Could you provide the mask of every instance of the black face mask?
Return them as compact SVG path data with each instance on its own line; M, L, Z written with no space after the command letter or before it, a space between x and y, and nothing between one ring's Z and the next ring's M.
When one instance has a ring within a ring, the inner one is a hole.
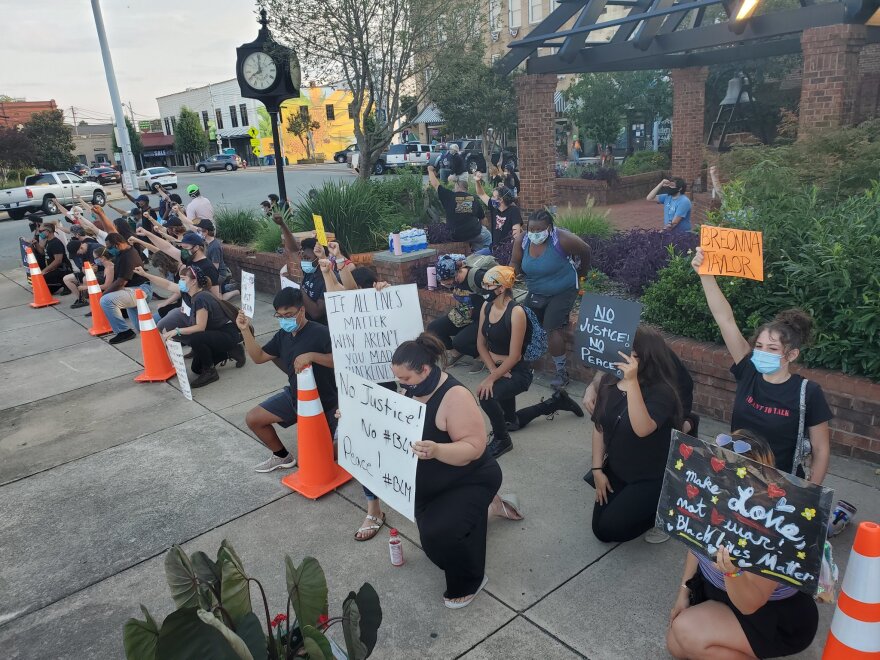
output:
M436 365L432 365L431 370L427 377L420 383L412 385L400 383L401 387L412 397L418 397L425 396L433 392L436 388L439 382L442 372L440 368Z
M496 289L491 291L487 290L483 296L486 301L490 303L494 301L498 296L500 290Z
M659 194L664 194L673 196L679 194L679 189L676 187L664 187L660 189Z

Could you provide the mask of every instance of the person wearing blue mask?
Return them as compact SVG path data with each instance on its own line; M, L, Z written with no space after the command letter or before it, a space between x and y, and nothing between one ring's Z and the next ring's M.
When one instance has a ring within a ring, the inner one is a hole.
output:
M324 296L326 288L323 276L318 266L319 260L326 257L322 247L317 242L317 238L309 237L299 242L299 249L300 269L302 273L302 279L300 284L305 295L303 300L306 317L311 320L327 326L327 320Z
M115 279L105 288L100 303L115 334L108 343L115 345L135 338L138 325L136 290L140 289L144 292L146 300L150 300L152 296L152 289L149 281L135 272L135 268L143 265L140 255L119 233L109 233L105 240L107 251L113 259ZM131 325L124 318L123 311L127 312Z
M686 195L686 182L679 177L673 180L663 179L646 197L647 201L655 201L664 206L664 230L683 232L691 231L691 201Z
M287 469L296 466L296 461L281 441L275 427L288 428L297 423L297 373L312 365L322 407L332 434L337 424L335 413L338 403L330 332L326 326L309 321L306 315L305 296L301 290L288 287L280 290L275 296L273 304L280 329L262 348L256 341L250 328L250 321L243 312L239 312L236 323L243 337L246 351L253 362L259 364L273 361L288 375L289 383L283 390L252 409L246 414L246 424L258 439L272 452L271 456L254 468L258 472L270 472L277 469Z
M812 330L812 320L803 310L793 309L782 311L771 321L760 326L749 341L744 337L736 321L732 308L712 275L699 275L710 310L734 363L730 370L737 382L731 420L731 429L748 429L768 439L774 454L776 467L782 471L804 476L816 484L821 484L827 472L830 455L830 431L828 423L833 417L820 386L791 371L791 364L797 360L803 347L807 344ZM703 249L698 247L691 263L697 274L704 259Z

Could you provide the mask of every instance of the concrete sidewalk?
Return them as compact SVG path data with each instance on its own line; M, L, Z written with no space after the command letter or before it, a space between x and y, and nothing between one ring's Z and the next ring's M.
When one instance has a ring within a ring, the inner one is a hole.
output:
M313 503L279 484L283 471L260 475L251 469L267 455L244 425L245 412L284 385L286 377L271 364L220 367L221 381L194 392L196 401L187 402L172 383L137 384L132 379L142 368L139 340L114 347L87 334L86 309L69 310L70 297L54 307L34 311L22 268L0 276L0 429L0 558L0 647L3 658L122 658L122 624L144 604L160 620L173 609L163 571L164 554L173 542L214 555L222 538L230 539L249 573L262 581L273 615L285 609L284 553L298 563L306 554L318 557L329 579L331 612L338 612L347 593L369 580L379 593L384 615L375 658L590 658L594 660L665 658L665 624L680 581L685 549L673 540L657 547L639 540L619 545L598 543L590 531L593 492L581 479L590 466L590 424L569 413L537 421L514 436L515 449L500 460L504 475L503 492L517 492L526 510L524 521L489 520L488 589L465 611L448 611L442 604L443 575L421 552L416 527L391 510L387 520L404 535L405 567L391 567L385 530L367 544L352 538L363 519L364 499L355 481ZM859 508L858 520L880 519L880 479L871 465L834 457L826 484ZM258 294L256 332L265 341L276 329L268 296ZM820 606L821 627L812 648L798 658L819 658L834 607ZM852 527L833 543L842 573L855 532ZM546 382L539 378L519 403L525 406L551 394ZM482 378L458 366L452 373L472 387ZM705 419L701 431L711 437L723 426ZM295 451L295 429L281 437ZM572 385L568 392L579 399L584 385Z

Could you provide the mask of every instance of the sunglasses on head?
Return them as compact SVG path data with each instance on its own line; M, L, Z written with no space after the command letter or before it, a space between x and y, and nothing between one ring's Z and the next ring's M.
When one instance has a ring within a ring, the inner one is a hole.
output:
M716 443L719 447L724 447L731 444L734 452L739 454L743 454L751 450L751 444L745 440L737 439L728 434L718 434L715 439Z

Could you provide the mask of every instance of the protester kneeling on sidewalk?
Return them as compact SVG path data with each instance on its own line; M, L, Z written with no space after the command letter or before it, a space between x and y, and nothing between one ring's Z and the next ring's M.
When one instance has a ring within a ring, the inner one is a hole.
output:
M258 345L249 326L249 320L243 312L239 313L236 323L242 334L247 352L253 362L259 364L274 361L288 376L289 384L283 390L247 412L246 421L249 428L273 454L254 468L259 472L268 472L281 468L293 468L297 461L288 451L279 438L275 425L287 428L297 423L297 374L312 364L320 400L331 432L336 428L335 411L339 402L333 368L332 344L328 327L306 319L302 290L285 287L275 295L273 304L280 329L263 348Z
M106 287L100 300L100 304L115 334L109 341L110 344L118 344L135 338L138 325L136 290L140 289L144 292L146 301L152 298L152 289L148 280L135 272L135 268L143 265L140 255L120 233L109 233L105 240L107 251L113 258L113 270L115 279ZM127 311L132 325L130 326L123 316L123 310Z

